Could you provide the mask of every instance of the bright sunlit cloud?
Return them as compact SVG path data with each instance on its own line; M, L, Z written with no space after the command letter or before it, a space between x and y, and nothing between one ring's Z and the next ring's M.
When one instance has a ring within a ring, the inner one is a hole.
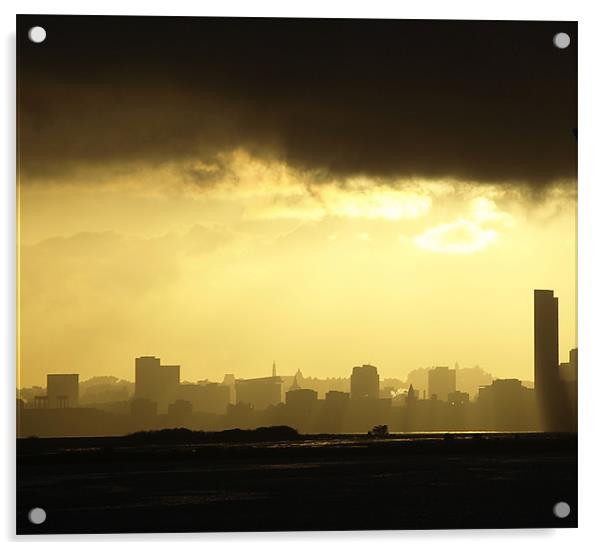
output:
M479 197L472 200L471 204L472 208L472 218L476 223L498 222L506 227L510 227L515 223L511 215L500 210L492 199L484 197Z
M460 217L452 222L439 224L426 230L414 238L414 242L420 248L434 252L449 254L470 254L482 251L495 241L501 231L511 229L516 224L512 215L499 209L495 201L488 197L478 196L469 201L470 209L468 215Z
M464 219L460 219L454 222L439 225L429 229L415 238L415 243L420 247L427 250L449 254L471 254L482 250L490 244L497 236L497 232L492 229L483 229L478 223Z

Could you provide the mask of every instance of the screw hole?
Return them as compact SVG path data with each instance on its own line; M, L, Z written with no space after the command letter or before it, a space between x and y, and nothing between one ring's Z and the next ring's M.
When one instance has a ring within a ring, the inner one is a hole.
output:
M35 43L39 43L43 42L46 38L46 32L44 28L39 26L36 26L29 29L28 34L30 41Z
M553 38L553 42L555 47L561 49L566 49L570 44L570 37L567 33L561 32L556 34L555 34Z
M570 507L568 503L564 502L559 502L554 505L553 511L554 515L558 518L563 519L569 516L570 512Z
M34 524L37 525L44 523L46 519L46 513L44 509L37 507L39 508L34 508L29 511L28 516L29 521Z

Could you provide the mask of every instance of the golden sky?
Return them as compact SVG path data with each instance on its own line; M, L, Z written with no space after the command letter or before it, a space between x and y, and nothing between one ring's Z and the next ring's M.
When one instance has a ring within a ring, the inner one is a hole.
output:
M436 365L480 366L496 376L532 379L533 289L553 289L559 298L561 359L576 345L576 319L577 23L563 23L572 45L562 50L552 44L559 22L229 18L21 16L17 20L17 103L19 206L19 386L44 383L46 372L79 372L82 378L103 374L132 379L135 356L158 355L166 364L181 364L183 380L221 379L226 372L243 378L270 374L273 359L283 375L300 369L308 376L348 376L354 365L371 362L383 376L404 378L411 369ZM48 39L39 45L28 40L26 31L35 24L48 29Z
M293 374L299 367L306 376L348 376L354 364L372 363L382 376L404 378L411 369L441 365L480 366L495 376L532 379L532 293L534 288L554 289L559 299L561 361L576 344L576 202L574 182L562 181L536 192L520 186L445 179L345 176L319 177L276 158L260 157L240 148L218 154L214 163L186 158L157 164L132 163L76 170L62 176L22 176L19 197L20 304L19 387L45 383L46 372L79 372L82 379L103 374L132 379L135 356L159 355L165 364L181 364L183 380L221 379L226 372L241 377L269 375L274 359L280 374Z

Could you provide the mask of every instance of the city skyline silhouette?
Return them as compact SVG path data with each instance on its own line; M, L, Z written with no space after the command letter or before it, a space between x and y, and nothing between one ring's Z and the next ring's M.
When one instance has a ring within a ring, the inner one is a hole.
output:
M483 430L573 432L577 431L577 392L578 374L577 349L570 350L568 362L560 363L558 349L558 299L552 290L533 290L533 309L534 385L515 379L495 379L480 369L464 369L435 366L425 370L426 380L419 381L416 370L405 381L385 379L381 385L377 367L369 364L353 367L349 378L325 380L305 378L300 369L292 376L278 374L275 359L271 366L271 376L247 379L226 373L222 382L199 381L195 384L181 379L181 365L162 365L159 357L142 356L135 358L135 379L133 392L126 392L111 400L111 393L80 403L79 390L79 374L48 374L46 392L41 388L30 388L21 392L18 401L18 436L123 435L135 431L168 428L182 428L211 431L232 428L252 428L287 425L303 433L365 433L377 425L387 432ZM481 380L466 380L466 374L477 375ZM462 387L457 385L461 374L465 375Z

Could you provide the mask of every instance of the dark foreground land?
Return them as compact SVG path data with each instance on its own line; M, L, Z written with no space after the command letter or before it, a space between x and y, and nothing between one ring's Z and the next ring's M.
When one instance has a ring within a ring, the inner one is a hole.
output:
M573 435L529 434L436 435L422 434L375 439L362 436L331 436L287 437L279 441L268 441L269 437L217 438L170 437L38 439L19 440L17 447L17 533L88 533L394 529L577 527L577 439ZM37 506L47 510L47 522L37 526L28 522L27 511ZM558 520L551 511L558 500L571 504L571 515Z

